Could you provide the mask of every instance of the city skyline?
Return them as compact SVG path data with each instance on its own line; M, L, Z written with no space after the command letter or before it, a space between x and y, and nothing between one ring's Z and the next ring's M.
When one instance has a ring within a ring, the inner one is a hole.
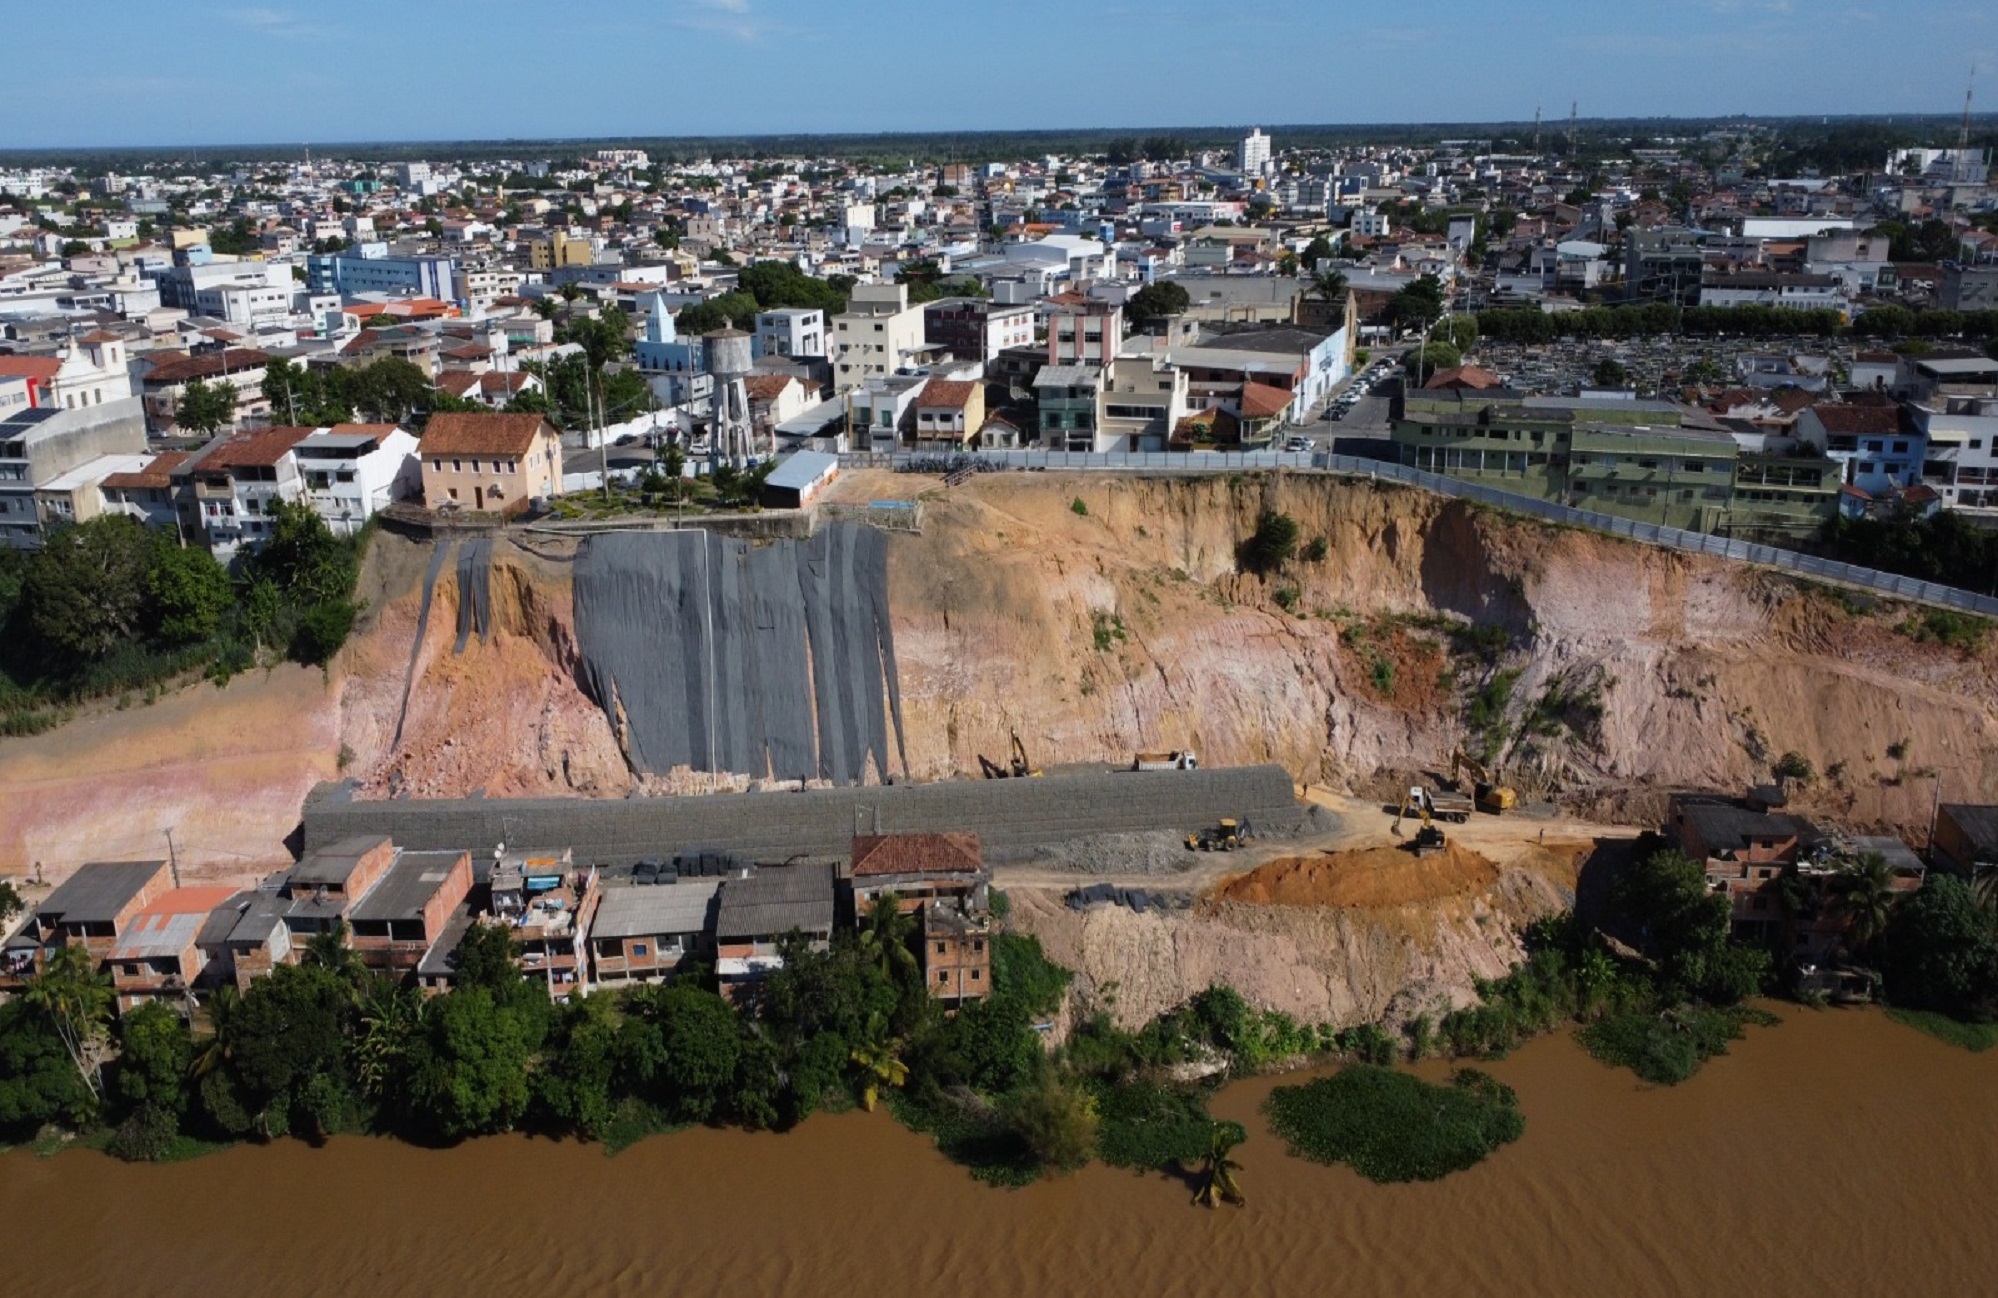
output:
M1610 13L1569 0L1525 8L1443 0L1410 0L1389 14L1285 0L1261 0L1222 19L1173 4L1121 7L1090 16L1106 52L1079 56L1072 10L1029 0L997 14L938 12L897 0L824 7L785 0L611 0L558 14L510 0L416 8L362 0L336 11L212 2L161 7L110 0L90 60L19 66L0 150L340 142L1208 127L1216 124L1490 122L1564 119L1574 103L1586 118L1952 114L1971 66L1998 68L1998 13L1940 0L1884 10L1803 0L1654 0ZM932 73L953 66L952 48L987 70L972 82Z

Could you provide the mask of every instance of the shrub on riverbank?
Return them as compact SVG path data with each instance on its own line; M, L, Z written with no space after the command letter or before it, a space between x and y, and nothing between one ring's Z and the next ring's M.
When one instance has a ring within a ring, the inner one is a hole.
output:
M1742 1038L1746 1025L1773 1026L1781 1021L1772 1014L1738 1005L1724 1008L1677 1006L1658 1013L1634 1011L1616 1014L1585 1025L1577 1032L1577 1039L1592 1056L1605 1063L1629 1068L1644 1080L1663 1085L1674 1085L1691 1077L1707 1059L1727 1053L1727 1043Z
M1478 1070L1460 1069L1446 1086L1435 1086L1409 1074L1358 1063L1330 1077L1273 1091L1264 1107L1274 1131L1286 1141L1293 1155L1325 1163L1344 1162L1365 1177L1380 1183L1434 1180L1474 1165L1523 1134L1524 1122L1512 1090Z
M1959 1048L1975 1053L1981 1053L1998 1046L1998 1023L1965 1022L1934 1012L1890 1008L1887 1012L1889 1018Z

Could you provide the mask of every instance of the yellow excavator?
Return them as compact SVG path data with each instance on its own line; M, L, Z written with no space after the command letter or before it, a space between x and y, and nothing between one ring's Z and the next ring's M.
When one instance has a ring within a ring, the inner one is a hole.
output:
M1032 766L1016 729L1010 733L1010 767L1003 767L980 754L978 758L984 777L989 779L1010 778L1031 778L1043 776L1043 771Z
M1459 746L1452 755L1452 778L1461 784L1464 774L1470 775L1476 803L1479 809L1491 814L1501 814L1516 808L1517 794L1515 789L1500 782L1498 776L1470 756Z
M1426 789L1415 786L1410 788L1391 827L1391 833L1400 837L1402 823L1412 812L1420 816L1421 826L1409 844L1414 854L1419 858L1444 850L1447 845L1447 838L1443 830L1433 822L1430 807L1430 797Z

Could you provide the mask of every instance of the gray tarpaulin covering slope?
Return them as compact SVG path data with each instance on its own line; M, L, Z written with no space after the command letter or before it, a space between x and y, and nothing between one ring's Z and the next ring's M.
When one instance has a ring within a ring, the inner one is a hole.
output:
M493 540L489 537L476 537L465 541L458 553L456 571L459 593L455 653L463 654L471 635L476 633L483 643L490 639L490 583Z
M870 759L882 773L891 769L887 730L892 706L897 752L906 771L899 692L887 615L886 537L877 530L835 522L804 542L782 541L762 545L697 531L609 534L589 538L576 558L576 624L589 689L619 728L634 766L650 774L677 768L851 783L863 779Z

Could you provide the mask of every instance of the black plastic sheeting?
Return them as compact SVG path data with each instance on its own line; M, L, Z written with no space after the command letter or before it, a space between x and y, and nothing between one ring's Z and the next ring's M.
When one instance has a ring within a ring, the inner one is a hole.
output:
M820 778L843 784L861 782L871 761L878 773L892 770L888 730L892 718L897 758L906 772L906 752L888 611L885 534L843 521L829 525L804 542L784 540L759 545L697 531L592 536L577 555L575 585L577 629L588 687L618 728L635 768L653 774L679 767L791 779Z
M436 584L452 547L441 542L434 545L424 580L419 613L407 671L402 701L398 716L393 746L399 747L426 635Z
M492 541L491 537L476 537L466 540L458 551L456 571L459 591L456 643L454 653L462 654L472 634L478 634L482 643L489 641L491 621L490 588Z

